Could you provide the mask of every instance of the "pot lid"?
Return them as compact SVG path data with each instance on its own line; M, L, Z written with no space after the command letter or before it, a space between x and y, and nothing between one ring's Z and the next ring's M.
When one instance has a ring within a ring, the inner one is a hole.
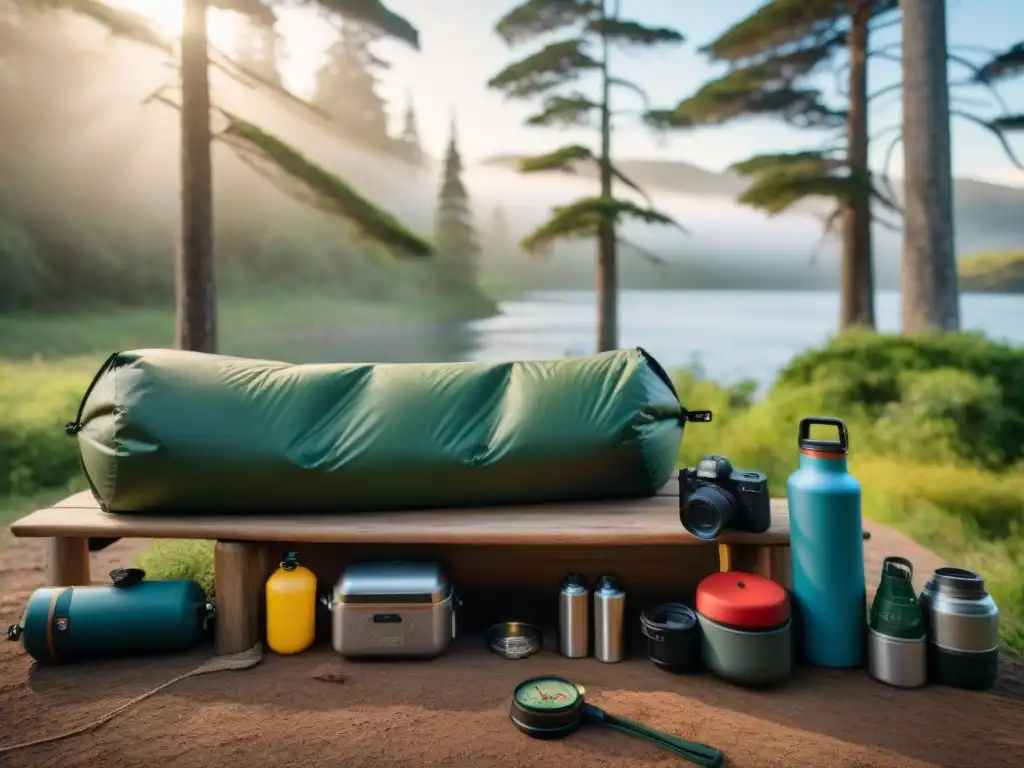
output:
M791 613L789 597L785 589L773 580L755 574L733 571L712 574L701 581L696 591L696 607L698 612L712 621L735 628L756 630L776 628L786 623L790 618Z

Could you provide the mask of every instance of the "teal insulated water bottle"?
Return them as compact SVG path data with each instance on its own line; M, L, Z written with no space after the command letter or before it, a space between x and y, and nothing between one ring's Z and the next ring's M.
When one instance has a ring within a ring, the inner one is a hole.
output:
M847 469L848 434L845 422L835 418L807 417L800 421L798 438L800 467L787 480L791 535L792 590L796 613L799 646L809 662L819 667L852 668L863 666L866 659L866 594L860 485ZM813 425L829 426L838 429L838 441L811 439L810 430Z

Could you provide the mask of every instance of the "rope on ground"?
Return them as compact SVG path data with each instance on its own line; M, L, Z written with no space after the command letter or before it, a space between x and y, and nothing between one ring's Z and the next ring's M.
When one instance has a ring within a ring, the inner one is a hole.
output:
M69 731L28 741L0 747L0 755L28 748L56 742L86 733L96 729L109 722L125 711L171 686L186 679L200 675L223 671L235 671L249 669L259 664L263 657L262 643L258 643L248 650L237 654L214 657L193 670L180 675L128 701L97 719Z

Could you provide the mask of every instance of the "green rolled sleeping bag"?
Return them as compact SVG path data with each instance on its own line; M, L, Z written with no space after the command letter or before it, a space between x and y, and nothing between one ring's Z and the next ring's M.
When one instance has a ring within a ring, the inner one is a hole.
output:
M480 506L651 496L667 482L676 464L685 422L709 420L710 412L687 412L663 368L641 348L540 362L411 364L292 364L171 350L155 349L117 353L108 358L83 398L77 420L66 428L78 438L83 468L101 505L109 512L158 513L309 513Z

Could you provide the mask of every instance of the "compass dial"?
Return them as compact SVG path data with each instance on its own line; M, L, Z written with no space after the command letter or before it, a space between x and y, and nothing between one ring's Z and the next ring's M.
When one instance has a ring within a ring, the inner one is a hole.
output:
M568 680L556 677L532 679L524 682L515 691L515 700L522 707L535 710L556 710L569 708L575 706L582 696L577 686Z

